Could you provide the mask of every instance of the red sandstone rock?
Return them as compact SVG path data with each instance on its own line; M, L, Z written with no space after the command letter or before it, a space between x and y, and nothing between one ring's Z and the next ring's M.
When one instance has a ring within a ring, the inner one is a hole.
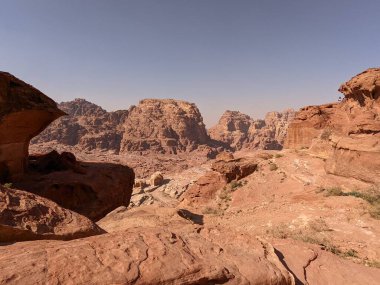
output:
M327 284L346 285L346 284L359 285L363 284L370 285L378 284L380 277L380 270L375 268L370 268L342 259L331 253L323 250L319 247L314 245L307 245L300 242L288 240L279 240L274 243L277 254L290 271L292 271L296 278L296 282L300 282L297 284L304 284L323 285Z
M189 205L195 207L202 205L206 205L210 203L216 202L217 195L223 188L227 183L225 176L215 171L209 171L205 175L201 177L184 193L182 197L183 200L182 205Z
M359 179L370 182L380 183L380 101L379 97L380 91L380 68L372 68L361 73L342 85L339 90L345 95L343 102L318 106L312 106L301 109L289 127L288 134L285 145L288 148L295 148L310 147L317 155L321 152L323 157L327 158L326 169L330 173ZM323 144L322 148L317 145Z
M39 133L49 124L56 119L65 113L58 109L55 102L30 85L5 72L0 72L0 172L0 177L3 180L15 179L25 171L27 165L28 149L30 139Z
M134 181L134 173L132 169L126 166L107 163L89 163L77 162L74 155L67 153L63 153L58 155L46 154L45 160L43 156L34 162L28 174L23 176L15 185L20 188L52 200L61 206L79 213L93 220L98 220L114 209L120 206L128 206L132 193ZM68 157L72 159L68 163Z
M236 111L226 111L222 116L216 126L212 127L209 131L211 138L217 141L220 141L229 145L235 150L248 149L281 149L285 138L288 125L293 118L294 114L294 110L288 110L281 113L279 112L273 112L267 113L265 120L255 120L246 115Z
M109 150L118 153L120 147L120 143L123 133L123 124L130 111L123 110L112 112L108 112L98 106L83 99L76 99L73 101L60 103L58 107L68 114L52 123L48 128L31 141L34 144L40 144L54 142L64 145L75 146L82 150Z
M169 229L152 228L134 228L109 234L66 242L56 241L46 241L28 242L0 247L0 284L73 284L147 284L260 284L294 284L293 279L272 252L258 242L251 242L250 252L245 251L244 262L250 270L241 272L239 266L241 262L233 253L195 233L181 234Z
M227 182L231 182L233 180L239 180L253 173L257 168L258 164L256 159L247 159L242 158L226 161L219 160L214 162L211 167L213 170L218 172L225 176Z
M10 242L41 239L55 239L66 240L80 238L99 234L105 232L88 219L78 214L66 209L62 208L55 203L49 200L28 192L6 188L0 185L0 242Z
M197 107L193 104L183 101L168 99L147 99L140 101L138 106L132 108L124 125L125 130L121 144L121 152L144 152L149 151L165 153L174 153L195 150L199 145L208 144L209 140L202 117Z
M216 157L216 160L220 160L227 161L232 160L234 159L234 155L230 152L223 152L219 153Z

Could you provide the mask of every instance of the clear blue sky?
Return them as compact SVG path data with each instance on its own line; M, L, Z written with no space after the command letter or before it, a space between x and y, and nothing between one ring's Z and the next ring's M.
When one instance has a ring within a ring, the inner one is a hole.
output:
M98 104L109 110L124 109L144 98L176 98L193 102L198 105L208 126L214 125L225 109L239 110L256 118L262 117L268 111L335 101L339 95L337 91L339 84L366 68L380 65L380 1L324 0L320 1L294 0L149 0L122 1L112 0L2 0L0 4L0 70L10 72L35 86L58 102L80 97Z

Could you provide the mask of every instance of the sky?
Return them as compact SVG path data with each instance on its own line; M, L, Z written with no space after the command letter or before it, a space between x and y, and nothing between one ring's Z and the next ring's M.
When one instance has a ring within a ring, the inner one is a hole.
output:
M214 125L225 110L238 110L255 118L263 118L268 111L281 110L336 101L339 97L338 86L366 68L380 66L380 1L354 0L261 0L102 0L1 0L0 11L0 70L9 72L34 86L58 102L82 98L97 104L110 111L127 108L145 98L171 98L184 100L195 103L199 108L208 127Z

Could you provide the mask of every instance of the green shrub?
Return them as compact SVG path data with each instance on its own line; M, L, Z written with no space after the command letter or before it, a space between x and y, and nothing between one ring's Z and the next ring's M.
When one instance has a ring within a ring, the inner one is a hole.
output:
M324 140L329 140L330 137L332 133L333 132L329 129L324 129L321 135L320 136L321 139Z
M6 188L12 188L13 184L11 183L6 183L2 185Z
M320 188L322 189L316 191L318 191L318 193L323 192L325 192L325 196L329 197L330 196L350 196L362 199L369 203L371 206L369 213L372 217L376 219L380 219L380 194L376 193L376 191L363 192L353 191L347 192L343 192L341 188L339 187L333 187L331 188L326 188L328 189Z
M242 181L233 181L230 183L230 187L231 191L233 191L238 190L236 189L243 186L243 185Z
M270 171L275 171L279 168L278 167L275 163L271 163L269 167Z

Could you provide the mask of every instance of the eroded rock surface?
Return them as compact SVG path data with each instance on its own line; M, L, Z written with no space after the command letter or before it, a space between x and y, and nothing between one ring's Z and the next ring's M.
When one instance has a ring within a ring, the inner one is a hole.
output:
M68 240L100 234L104 232L95 224L87 218L69 210L62 208L55 203L47 199L38 196L34 194L19 190L6 188L0 185L0 242L12 242L29 240L46 239Z
M27 242L4 247L0 247L0 284L69 284L74 280L78 284L250 284L294 284L293 278L278 260L270 246L261 244L258 240L251 241L244 252L244 259L230 249L227 240L225 245L217 244L205 237L195 232L183 229L175 231L161 227L135 227L125 230L117 229L109 234L66 242L52 241ZM118 220L120 225L124 225L127 221ZM178 219L182 219L186 224L190 223L177 215ZM19 266L13 266L16 261Z
M17 178L24 173L27 166L28 148L30 140L39 133L53 121L65 113L58 109L56 103L38 90L30 85L5 72L0 72L0 176L1 182Z
M342 85L339 89L344 95L344 99L338 103L307 107L300 110L295 119L289 126L288 135L285 144L287 148L310 148L310 151L327 159L326 170L331 173L364 180L371 182L380 183L380 98L380 68L371 68L361 73Z

